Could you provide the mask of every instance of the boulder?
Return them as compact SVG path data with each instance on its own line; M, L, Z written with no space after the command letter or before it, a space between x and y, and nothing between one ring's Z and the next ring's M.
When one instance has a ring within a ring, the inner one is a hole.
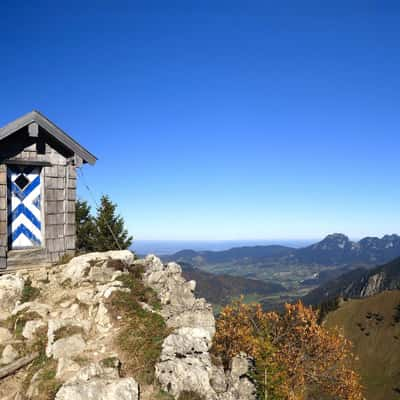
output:
M200 328L185 328L179 329L167 337L163 343L160 361L156 366L156 376L163 389L177 398L182 391L192 391L201 395L205 395L207 399L217 399L217 395L210 382L213 369L210 356L208 350L211 344L211 338L210 334L207 330Z
M54 335L57 330L61 328L69 326L73 326L82 328L86 335L90 330L92 325L90 321L86 320L81 321L73 319L52 319L47 322L48 324L47 340L46 353L47 357L51 357L53 352L54 344Z
M0 276L0 320L4 320L8 318L15 307L17 302L20 298L22 294L24 287L24 282L23 278L18 275L9 274Z
M3 345L12 339L12 335L10 331L8 329L1 327L0 328L0 345Z
M117 367L106 368L98 363L93 363L83 368L72 378L67 381L59 390L55 398L57 400L139 400L139 386L133 378L120 378Z
M18 358L19 354L14 348L11 344L7 344L2 353L2 358L1 356L0 364L8 364L14 361Z
M114 273L115 271L111 268L107 267L109 259L120 261L127 266L131 265L134 259L134 254L128 250L123 250L121 251L112 251L99 253L99 252L86 254L73 258L62 270L60 281L61 284L69 280L72 285L76 285L81 282L86 281L95 281L99 280L100 282L109 281Z
M65 381L75 375L81 369L80 365L69 358L59 358L58 360L56 376L57 379L61 379Z
M12 315L17 315L18 313L25 312L33 312L38 314L44 319L48 317L51 311L51 308L46 304L41 303L34 301L32 302L26 302L16 306L12 311Z
M29 340L33 340L35 337L35 333L39 328L47 326L45 322L41 320L32 320L26 322L23 329L22 334L23 337Z
M58 400L139 400L139 390L138 385L133 378L118 378L120 379L113 380L95 379L84 383L64 384L57 393L55 399Z
M76 334L68 337L60 339L53 343L52 350L52 355L55 359L71 357L78 355L83 352L86 346L86 343L80 334Z

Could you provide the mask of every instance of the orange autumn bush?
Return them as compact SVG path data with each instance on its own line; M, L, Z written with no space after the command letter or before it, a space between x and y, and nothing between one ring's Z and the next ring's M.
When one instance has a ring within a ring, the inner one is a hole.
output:
M245 304L241 301L235 301L223 309L216 323L217 331L214 340L213 352L221 357L226 367L230 359L241 352L245 352L255 360L254 378L257 383L260 398L272 400L285 399L289 400L318 399L325 398L349 400L363 400L362 391L358 376L351 368L354 357L351 352L351 344L337 331L329 331L318 324L318 314L310 307L306 307L300 302L294 305L286 304L283 314L272 312L263 312L259 304Z

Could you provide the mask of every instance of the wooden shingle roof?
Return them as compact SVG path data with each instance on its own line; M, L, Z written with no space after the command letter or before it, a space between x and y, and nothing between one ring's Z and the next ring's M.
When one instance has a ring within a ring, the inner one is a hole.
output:
M80 157L81 157L84 162L94 165L97 160L97 158L51 121L38 111L33 111L17 119L0 129L0 142L4 139L10 136L19 130L32 123L36 123L67 148Z

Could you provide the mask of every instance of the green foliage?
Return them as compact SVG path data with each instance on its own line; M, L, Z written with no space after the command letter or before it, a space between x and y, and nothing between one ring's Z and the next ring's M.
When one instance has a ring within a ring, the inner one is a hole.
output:
M254 361L254 367L250 372L250 379L254 382L257 389L257 399L280 400L285 400L285 397L282 392L282 385L284 382L285 376L285 372L281 365L278 364L274 358L274 354L276 350L272 344L271 341L267 326L260 327L258 343L259 341L259 349L256 357Z
M337 310L339 307L340 301L338 296L337 298L331 299L324 302L319 305L318 308L319 313L318 318L318 323L321 324L324 320L328 313Z
M28 278L25 282L24 288L22 293L21 302L22 303L23 303L35 300L39 295L40 293L40 289L32 286L32 283L30 278Z
M65 326L58 329L54 332L54 341L74 335L79 334L84 335L84 331L82 327L70 325L66 326Z
M131 245L133 239L125 228L125 223L123 218L116 213L116 204L111 201L109 196L103 195L101 198L99 207L97 208L95 217L91 213L91 208L86 201L78 200L76 204L77 248L81 252L102 251L126 249Z
M204 400L206 399L202 396L201 396L195 392L191 391L185 391L181 393L178 399L179 400Z
M96 229L94 219L91 214L91 208L86 201L77 200L76 205L76 216L77 238L76 246L78 250L82 252L90 252L95 250L96 233Z
M160 390L155 396L154 400L174 400L174 397L170 394L162 390Z
M95 238L95 244L94 246L96 251L103 251L123 249L127 249L132 243L133 238L129 236L128 232L125 228L125 224L123 219L120 215L116 214L116 204L113 203L108 196L103 195L100 201L100 205L97 210L97 214L95 218L96 233Z
M120 362L118 358L116 357L109 357L102 360L101 361L102 366L106 368L114 368L118 367Z
M26 323L29 321L42 319L41 318L41 317L38 313L34 312L21 312L16 315L12 317L11 316L10 324L13 324L14 333L17 338L21 338L22 337L22 333Z

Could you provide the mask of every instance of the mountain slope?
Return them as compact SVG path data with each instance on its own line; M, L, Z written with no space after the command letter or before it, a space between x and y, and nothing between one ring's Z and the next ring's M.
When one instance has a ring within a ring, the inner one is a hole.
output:
M223 305L227 303L233 298L242 295L246 295L255 294L259 296L266 296L281 292L286 292L286 288L277 283L267 282L240 277L225 275L215 275L187 265L188 264L181 264L184 278L188 280L195 280L197 284L195 293L197 297L203 297L208 301L215 305Z
M369 237L363 239L358 242L353 242L346 236L342 234L332 234L316 244L300 249L295 252L295 258L298 263L316 263L330 265L338 265L359 263L364 264L377 264L386 262L400 255L400 236L396 235L387 235L380 239Z
M385 290L389 290L400 289L400 257L388 263L370 270L358 269L351 271L315 289L305 296L302 300L307 304L312 304L316 305L326 301L334 299L338 297L352 298L365 297L380 293Z
M337 327L342 328L344 334L354 345L353 351L359 358L355 366L361 375L367 400L394 400L400 398L400 291L396 290L390 292L386 291L371 297L346 301L338 310L328 314L324 325L330 328Z
M343 266L348 265L373 266L387 262L392 259L400 256L400 235L387 235L381 238L368 237L356 242L351 241L348 237L342 234L333 234L328 236L321 241L310 246L298 249L282 246L266 246L240 247L222 251L202 251L184 250L169 256L162 257L167 261L185 262L200 267L211 265L232 263L240 265L246 265L263 262L267 265L278 263L282 265L305 265Z
M243 262L251 262L259 259L283 257L291 254L295 249L290 247L275 245L270 245L268 246L254 246L236 247L228 250L220 251L205 251L183 250L172 255L162 257L168 261L184 262L199 266L209 264L228 263L240 261Z

